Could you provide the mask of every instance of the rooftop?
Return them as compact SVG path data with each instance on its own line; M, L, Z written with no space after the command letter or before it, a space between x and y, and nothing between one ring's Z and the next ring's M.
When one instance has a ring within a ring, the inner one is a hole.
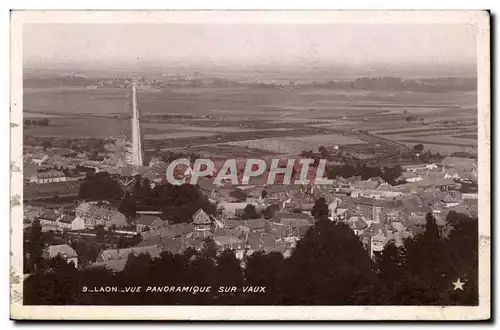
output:
M69 258L78 257L78 256L75 250L66 244L61 244L63 245L52 245L46 248L45 250L51 258L55 258L59 255L64 258Z

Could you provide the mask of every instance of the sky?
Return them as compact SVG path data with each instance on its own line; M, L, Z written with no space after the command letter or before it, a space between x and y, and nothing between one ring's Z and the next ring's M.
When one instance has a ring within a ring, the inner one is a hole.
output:
M26 24L23 31L24 64L60 63L81 63L106 65L134 63L155 63L161 65L181 63L224 65L236 64L247 65L270 65L274 64L291 65L309 64L320 65L406 64L442 65L474 65L476 61L476 31L473 25L440 25L426 24L400 25L379 24L277 25L157 24L93 24Z

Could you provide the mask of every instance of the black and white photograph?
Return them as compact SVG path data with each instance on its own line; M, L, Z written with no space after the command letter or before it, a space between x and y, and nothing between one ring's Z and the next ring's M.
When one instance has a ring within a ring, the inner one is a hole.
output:
M489 15L487 11L315 12L286 11L92 12L12 12L11 123L11 317L18 319L93 319L115 319L167 318L182 319L372 319L484 320L490 318L490 110ZM211 314L215 305L229 312Z

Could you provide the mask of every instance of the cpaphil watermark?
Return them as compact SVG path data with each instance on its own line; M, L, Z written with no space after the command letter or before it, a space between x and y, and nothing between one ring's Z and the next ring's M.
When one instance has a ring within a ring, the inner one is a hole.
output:
M323 159L311 159L305 158L284 160L282 159L273 159L269 162L261 159L247 159L242 166L236 159L227 159L218 169L215 165L214 161L210 159L196 159L194 162L186 158L183 158L172 161L168 166L166 172L166 177L168 182L175 185L188 184L196 185L200 178L207 177L214 178L214 184L221 185L225 183L230 183L234 185L250 183L251 178L262 177L266 178L266 184L270 185L277 184L292 185L290 184L301 185L309 184L324 185L333 184L333 180L324 177L325 175L327 160Z

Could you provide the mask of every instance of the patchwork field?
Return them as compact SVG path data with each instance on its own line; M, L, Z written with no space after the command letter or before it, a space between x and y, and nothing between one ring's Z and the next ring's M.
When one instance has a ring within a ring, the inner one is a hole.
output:
M247 147L255 149L259 149L273 152L281 154L295 153L300 152L303 150L317 150L319 146L343 145L364 143L362 142L364 141L356 139L334 134L328 135L315 135L300 137L288 137L272 139L265 139L241 141L228 143L230 145L240 147Z
M450 152L461 148L472 149L477 148L477 118L475 93L459 92L434 93L420 92L398 92L382 91L299 89L282 88L264 89L242 88L165 88L139 92L139 106L142 119L141 128L144 135L146 149L183 149L211 154L251 156L281 154L297 154L304 150L316 150L320 146L364 144L383 144L389 149L397 148L397 143L410 146L422 142L426 148ZM89 89L73 87L56 87L52 88L28 88L24 90L24 110L26 116L50 118L50 125L45 127L25 127L24 134L28 136L53 137L104 137L130 134L129 116L131 100L131 90L116 88ZM158 119L150 116L168 115L173 117ZM407 121L409 115L414 116L416 120ZM374 138L368 138L369 132Z

